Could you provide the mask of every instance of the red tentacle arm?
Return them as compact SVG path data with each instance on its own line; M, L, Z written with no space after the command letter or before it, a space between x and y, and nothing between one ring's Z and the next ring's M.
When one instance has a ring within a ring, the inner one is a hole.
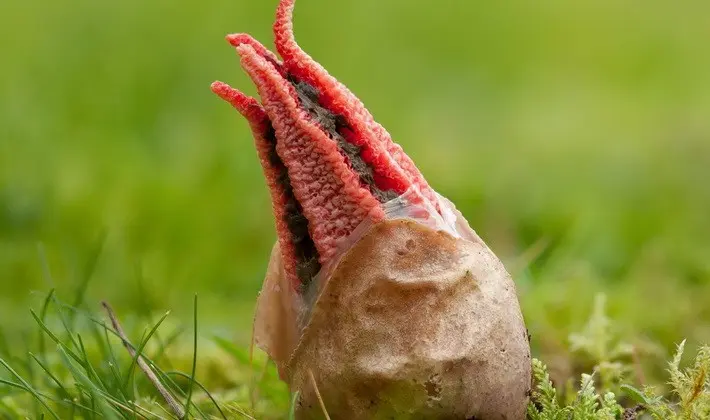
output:
M215 82L211 89L220 97L231 104L249 121L257 150L271 194L277 233L287 275L296 289L309 282L317 274L321 267L332 259L342 242L365 220L376 222L384 218L383 204L409 190L412 202L429 203L439 210L438 199L412 161L373 118L359 99L302 50L295 41L292 21L295 0L281 0L278 7L274 29L276 49L283 61L248 34L229 34L226 39L238 52L242 66L257 87L260 99L251 98L221 82Z

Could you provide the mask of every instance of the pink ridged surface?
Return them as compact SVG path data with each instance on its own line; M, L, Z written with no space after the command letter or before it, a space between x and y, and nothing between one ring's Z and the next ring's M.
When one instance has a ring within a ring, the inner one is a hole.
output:
M296 0L281 0L278 7L274 27L276 49L284 61L283 65L290 72L302 77L319 89L327 103L327 107L337 114L343 115L356 132L353 139L361 141L359 145L366 144L373 150L373 164L386 184L391 183L399 193L404 193L400 190L404 184L417 186L423 196L440 211L438 200L435 194L414 163L392 139L388 132L379 124L375 122L373 117L358 98L299 47L295 39L293 28L293 12Z
M276 132L278 153L288 170L295 196L303 208L303 212L309 223L309 231L319 253L322 265L333 256L341 239L347 236L366 218L377 221L385 217L381 205L369 191L360 185L359 176L348 166L335 141L328 137L318 126L311 122L308 114L299 107L293 87L261 56L249 44L237 47L242 65L257 86L264 107Z
M213 92L234 106L249 122L255 141L256 148L271 197L274 217L276 221L276 229L284 265L284 269L287 277L292 284L297 285L299 281L295 273L296 261L294 247L290 239L290 234L285 219L285 205L287 201L283 188L277 181L279 167L275 168L270 162L269 157L271 146L266 138L268 132L271 128L271 123L264 109L254 98L250 97L222 82L214 82L211 87Z
M384 218L383 207L359 173L352 168L349 160L336 141L345 141L359 147L358 159L372 170L375 187L380 191L392 191L400 195L409 191L410 202L427 201L439 211L438 199L413 162L391 138L385 129L375 121L359 99L302 50L295 41L292 19L295 0L280 0L274 26L276 48L283 61L248 34L233 34L225 37L241 56L241 64L256 85L262 103L221 82L214 82L213 91L236 108L250 122L259 156L271 194L280 246L286 272L295 287L308 279L299 279L297 274L298 254L295 243L303 239L295 239L287 223L286 205L295 198L307 222L308 233L322 265L330 261L341 242L364 220L378 221ZM304 82L318 91L318 105L345 121L335 134L328 134L302 105L293 83ZM286 170L292 191L287 193L278 178ZM273 138L266 137L275 132L277 160L273 159Z
M268 61L283 75L282 63L278 60L277 56L248 34L240 33L227 35L226 39L229 43L236 48L244 44L249 45L254 49L256 53L264 58Z

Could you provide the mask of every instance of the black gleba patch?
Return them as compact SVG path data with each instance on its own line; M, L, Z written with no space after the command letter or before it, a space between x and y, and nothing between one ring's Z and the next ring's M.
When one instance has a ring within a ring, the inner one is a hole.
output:
M320 93L317 88L303 81L297 80L294 76L289 76L289 80L297 92L301 107L307 111L315 122L336 142L341 153L346 156L352 169L359 175L361 184L367 186L372 194L379 202L384 203L398 197L397 193L391 190L382 190L374 183L373 168L363 160L360 154L361 148L349 142L340 134L340 130L349 127L343 116L335 114L329 110L320 105L319 100Z
M289 176L286 168L276 151L276 138L274 129L271 125L265 136L269 144L269 163L277 172L277 181L282 188L286 199L284 218L291 236L296 262L296 273L303 287L308 285L312 279L320 270L319 254L309 233L307 219L303 214L301 205L295 197Z

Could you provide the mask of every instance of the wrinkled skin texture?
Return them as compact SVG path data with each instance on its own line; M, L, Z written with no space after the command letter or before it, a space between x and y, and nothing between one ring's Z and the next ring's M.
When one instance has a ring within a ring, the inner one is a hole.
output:
M516 420L524 418L530 386L530 349L513 282L501 263L482 241L473 242L455 238L408 220L388 220L375 225L340 261L314 308L311 320L288 364L292 386L302 392L299 407L300 418L322 418L310 376L311 371L331 418L366 419L383 418Z
M514 285L499 260L471 229L452 204L435 193L413 163L351 92L297 46L293 33L292 17L295 0L280 0L274 25L275 47L281 59L247 34L228 35L227 39L240 55L242 66L257 86L260 102L219 81L211 89L248 119L270 193L278 238L272 254L255 317L255 341L276 362L281 376L294 391L302 391L297 410L299 418L320 418L322 414L313 389L319 389L332 419L410 418L477 419L523 419L530 383L530 348ZM419 221L436 219L446 224L446 233L417 221L389 218L385 203L404 194L411 208L426 209Z

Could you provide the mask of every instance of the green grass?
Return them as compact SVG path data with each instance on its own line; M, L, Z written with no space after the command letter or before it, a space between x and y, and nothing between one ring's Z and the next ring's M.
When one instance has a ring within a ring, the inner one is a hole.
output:
M40 317L31 310L39 340L39 356L30 351L27 355L6 360L0 357L0 367L9 374L9 379L0 379L0 414L5 418L51 418L167 419L294 418L299 392L294 393L288 407L285 387L263 355L255 360L230 342L216 337L212 340L226 357L218 358L216 352L198 361L197 296L193 304L192 359L181 357L177 349L178 363L191 363L191 373L164 369L165 364L173 367L175 350L159 337L158 331L169 314L163 316L149 328L143 329L139 345L132 344L118 317L108 304L103 305L110 322L58 301L53 290L46 296ZM639 415L656 420L684 420L703 419L710 415L710 346L701 346L693 363L687 367L681 366L685 345L683 341L668 364L667 390L633 376L644 366L634 357L635 347L625 342L614 331L614 322L606 315L605 296L598 294L593 312L583 330L570 336L571 349L593 363L590 374L582 374L578 389L572 376L555 388L547 366L537 359L533 360L534 387L528 409L529 420L596 420L635 419ZM209 367L219 370L230 368L247 375L214 393L197 379L198 363L200 372L217 389L215 378ZM56 332L49 326L47 316L50 310L62 327ZM78 315L79 324L69 325L66 321L69 315ZM93 333L90 341L82 340L82 332ZM48 339L57 347L46 349L43 341Z
M0 418L39 418L45 415L56 419L77 418L144 419L167 418L185 418L185 412L192 418L280 418L288 409L288 396L284 385L280 383L273 368L263 356L245 364L248 350L230 346L215 337L212 356L206 360L197 358L197 329L192 331L194 347L190 358L173 347L183 345L184 341L164 340L158 332L168 314L142 330L137 346L130 341L114 313L98 316L81 311L56 299L52 291L47 296L41 315L31 312L36 323L33 336L51 341L51 347L28 342L33 351L0 356L0 367L9 379L0 379ZM218 371L227 368L244 375L219 386ZM211 391L195 376L200 373L210 379ZM79 323L71 326L65 320L73 313ZM190 374L181 372L184 363L191 364ZM51 321L60 321L54 328L46 317L51 311ZM195 299L195 328L197 308ZM132 353L123 347L131 347Z
M592 370L595 363L587 353L570 350L570 333L583 330L597 293L604 292L616 335L632 346L639 365L630 377L635 385L664 383L666 360L683 338L691 349L710 341L710 118L710 55L706 54L710 4L698 1L619 2L615 0L475 2L348 1L298 0L295 26L300 43L333 74L355 91L406 150L438 192L452 199L515 276L535 355L546 363L556 384ZM85 316L99 317L101 299L114 306L136 344L168 309L173 311L144 350L165 368L191 375L193 350L191 297L200 295L196 379L217 396L250 410L248 352L253 306L274 237L267 193L245 121L209 92L209 83L218 78L255 93L223 36L230 32L249 32L268 45L275 0L135 1L121 2L12 0L0 4L0 355L39 393L53 383L27 351L51 368L60 367L67 378L76 370L98 387L83 386L84 396L119 389L115 377L128 381L125 371L110 372L107 340L119 361L128 358L115 338ZM289 397L269 369L254 410L272 406L287 413ZM35 410L23 392L0 388L0 410ZM64 362L50 336L41 334L28 308L70 349ZM98 374L88 373L77 332ZM137 379L139 395L153 395L144 379ZM207 411L203 393L195 387L194 403ZM178 375L173 378L184 391L188 379ZM22 384L7 371L0 379Z

